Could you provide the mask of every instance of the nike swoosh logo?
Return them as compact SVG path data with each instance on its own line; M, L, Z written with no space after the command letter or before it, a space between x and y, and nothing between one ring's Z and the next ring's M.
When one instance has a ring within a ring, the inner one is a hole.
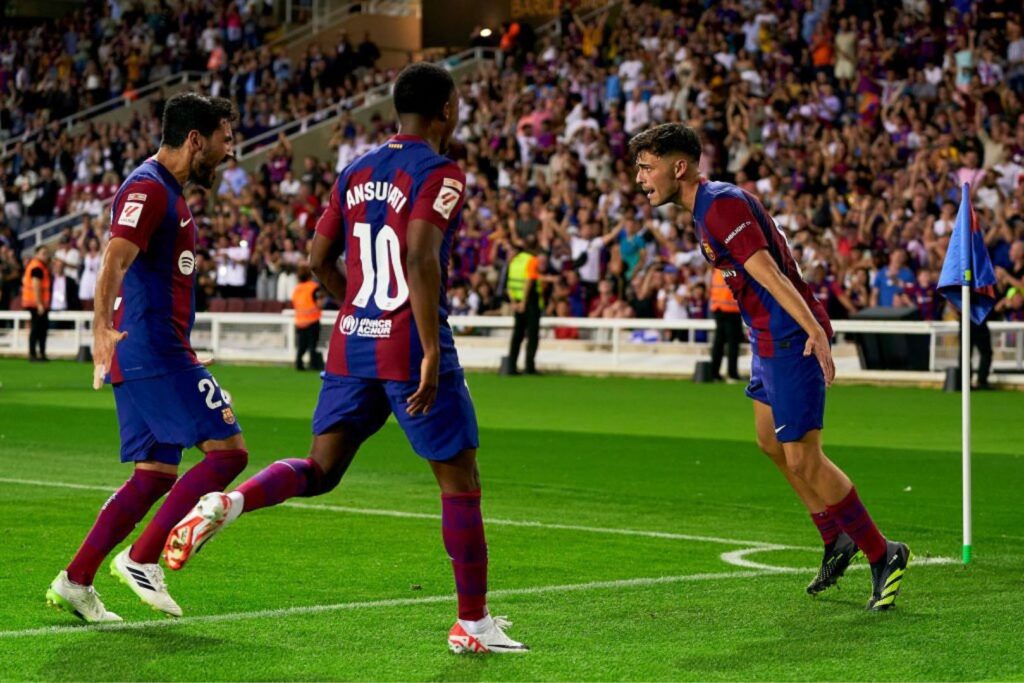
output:
M774 430L775 432L775 434L779 434L786 426L787 425L782 425Z
M179 222L179 227L183 228L184 227L190 222L191 222L192 218L191 217L187 219Z

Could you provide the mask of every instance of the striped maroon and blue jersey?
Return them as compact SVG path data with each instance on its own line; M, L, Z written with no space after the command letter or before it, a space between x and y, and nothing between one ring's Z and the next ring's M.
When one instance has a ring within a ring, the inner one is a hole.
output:
M762 357L773 356L773 342L804 334L799 324L766 289L746 272L743 264L757 251L766 248L781 271L797 289L828 336L832 337L832 329L825 309L815 298L811 288L803 279L785 237L756 197L732 184L704 180L699 184L694 204L694 224L703 255L714 267L724 271L725 280L738 302L744 319L751 331L751 342Z
M195 366L198 361L189 341L195 315L194 285L196 226L178 180L161 164L151 157L131 173L115 194L110 214L111 238L125 238L141 249L126 273L114 307L113 327L128 334L116 347L109 378L113 383L159 376Z
M440 373L450 372L460 367L448 318L446 284L452 246L465 198L465 175L455 163L441 155L419 137L398 134L385 143L352 162L342 173L333 188L328 208L315 227L318 234L332 240L343 240L347 278L345 298L332 334L326 368L331 375L387 380L418 381L423 353L410 302L406 268L408 224L411 220L422 219L436 226L444 235L440 251L441 287L438 292L440 321Z

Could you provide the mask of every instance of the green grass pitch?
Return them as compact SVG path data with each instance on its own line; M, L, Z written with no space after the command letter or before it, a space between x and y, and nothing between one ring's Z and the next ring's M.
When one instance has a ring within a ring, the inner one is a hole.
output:
M454 617L453 581L440 538L438 490L426 465L414 455L393 420L364 447L340 487L328 495L243 517L181 572L167 572L170 589L187 614L180 622L159 617L102 570L95 583L109 608L125 617L126 627L110 630L89 627L44 606L44 589L75 551L105 498L129 473L118 461L118 436L111 390L91 391L91 367L65 362L38 365L4 359L0 371L0 680L1024 680L1024 561L1021 496L1024 479L1024 397L1018 393L980 393L974 399L975 560L967 570L956 564L911 564L896 610L886 614L865 612L869 575L863 565L818 599L803 593L819 559L816 531L784 481L753 443L752 409L741 387L658 380L469 375L482 431L480 457L490 558L491 609L516 623L509 633L533 646L528 656L456 657L446 652L445 637ZM850 474L884 533L909 543L917 558L958 558L960 550L959 396L923 389L839 386L829 390L825 451ZM245 478L276 458L305 456L319 378L282 368L215 366L212 371L231 394L252 455Z

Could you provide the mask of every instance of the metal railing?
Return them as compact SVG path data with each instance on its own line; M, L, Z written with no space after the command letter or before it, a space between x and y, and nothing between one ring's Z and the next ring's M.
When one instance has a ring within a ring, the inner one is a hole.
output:
M289 137L308 131L327 121L343 112L376 103L391 96L393 83L388 82L347 98L299 119L284 123L257 136L243 141L237 148L236 154L241 162L274 142L282 132ZM472 48L440 60L434 63L450 69L469 60L477 60L494 59L498 52L496 48L477 47Z
M48 123L40 128L6 140L0 143L0 152L5 158L17 143L30 143L46 131L53 128L70 131L92 118L118 109L139 106L145 98L165 87L201 81L208 75L204 72L186 71L174 74L150 83L136 90L132 98L121 95L67 117Z
M716 325L712 320L604 319L542 317L540 329L550 332L559 327L579 330L581 339L568 341L547 337L541 348L540 364L552 364L567 372L607 371L612 373L682 375L692 372L695 361L708 358L710 337ZM198 313L191 341L197 351L227 360L286 363L294 362L294 316L291 310L278 314L256 313ZM856 355L849 352L837 357L838 376L849 380L941 381L940 371L957 365L958 329L957 322L883 321L846 320L833 322L837 334L925 335L930 339L929 371L863 370ZM451 316L448 321L457 334L460 354L466 367L480 369L495 368L506 348L504 333L515 325L512 316L466 316ZM995 371L1024 373L1024 322L989 322L995 353ZM92 312L51 312L51 323L71 323L67 330L52 331L49 347L55 356L75 356L80 346L90 343ZM0 355L27 354L29 312L0 311ZM635 333L648 330L684 330L708 335L708 341L694 341L693 334L686 343L652 342ZM338 322L337 311L323 313L323 329L326 337ZM999 374L999 381L1024 385L1024 375L1010 376ZM462 336L458 331L471 331L474 336Z
M301 24L287 31L273 41L266 44L270 47L287 44L310 38L322 30L348 17L363 14L393 16L413 16L419 18L421 14L421 4L416 0L368 0L363 2L351 2L341 6L332 8L325 12L313 11L309 23ZM291 17L286 15L286 21L291 22ZM314 4L314 10L318 9Z

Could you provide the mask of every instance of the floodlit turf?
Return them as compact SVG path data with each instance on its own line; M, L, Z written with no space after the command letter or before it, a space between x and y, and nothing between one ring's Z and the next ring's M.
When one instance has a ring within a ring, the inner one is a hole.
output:
M776 567L813 567L818 559L816 532L783 480L753 445L752 410L740 386L699 386L683 381L469 376L481 424L481 465L491 565L492 610L516 622L509 633L534 647L526 657L457 657L446 653L445 636L455 615L450 568L440 540L437 485L392 421L366 445L340 487L325 497L295 501L329 508L280 507L246 516L209 545L183 572L168 572L169 585L187 615L180 623L160 618L102 570L96 584L108 607L124 616L128 629L97 631L43 605L46 586L70 559L106 497L129 473L118 461L118 437L111 390L92 392L88 365L0 362L0 668L1 680L929 680L1024 679L1024 591L1020 493L1024 480L1024 394L984 393L975 395L975 563L910 567L896 611L882 615L863 611L870 587L866 570L851 571L837 589L814 599L802 592L812 573L735 566L745 561ZM884 532L908 543L918 557L958 557L960 550L959 396L932 390L843 386L830 389L825 450L850 474ZM214 366L219 382L230 391L252 455L246 477L274 459L305 455L319 378L282 368ZM753 541L795 548L741 554Z

